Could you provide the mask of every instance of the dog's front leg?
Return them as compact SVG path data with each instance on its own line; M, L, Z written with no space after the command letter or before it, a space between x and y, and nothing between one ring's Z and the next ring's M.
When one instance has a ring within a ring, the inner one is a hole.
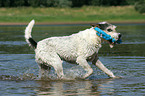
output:
M88 63L85 58L81 57L78 57L76 61L87 73L82 77L85 78L89 76L93 73L93 70Z
M115 78L115 75L108 69L104 66L100 60L97 60L96 64L95 65L104 72L110 77L113 78Z

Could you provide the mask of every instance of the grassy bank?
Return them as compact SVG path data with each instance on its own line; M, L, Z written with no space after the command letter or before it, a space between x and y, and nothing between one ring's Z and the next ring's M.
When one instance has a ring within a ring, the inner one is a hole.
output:
M143 14L141 14L135 11L133 6L127 6L119 7L121 6L113 7L103 7L89 6L85 6L81 8L35 8L29 7L11 8L0 8L0 23L24 23L28 22L32 19L35 19L37 22L42 23L81 23L98 22L102 21L117 22L145 22L145 15Z

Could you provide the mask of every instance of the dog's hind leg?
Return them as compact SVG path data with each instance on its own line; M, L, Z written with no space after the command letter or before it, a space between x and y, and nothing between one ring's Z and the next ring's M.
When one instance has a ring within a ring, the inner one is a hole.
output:
M59 79L63 79L64 77L63 69L62 64L63 63L57 62L59 63L55 63L51 66L53 66L57 75Z
M65 78L64 77L63 68L62 64L63 62L59 56L56 52L52 52L48 54L51 54L51 56L48 61L49 61L48 64L49 64L54 68L58 78L61 79Z
M44 79L46 78L47 80L48 76L49 72L50 74L51 67L45 64L38 64L39 66L39 78Z
M58 55L58 54L52 51L53 52L46 52L48 53L42 52L40 54L40 51L38 55L36 55L36 60L38 63L45 62L44 64L39 65L41 70L40 72L42 73L39 75L43 75L45 72L48 66L50 66L54 68L56 73L58 77L58 78L62 79L64 76L63 72L62 61Z

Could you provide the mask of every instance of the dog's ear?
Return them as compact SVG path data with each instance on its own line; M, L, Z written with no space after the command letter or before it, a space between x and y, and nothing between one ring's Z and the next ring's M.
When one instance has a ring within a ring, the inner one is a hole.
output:
M100 28L99 24L89 24L93 27L97 27Z

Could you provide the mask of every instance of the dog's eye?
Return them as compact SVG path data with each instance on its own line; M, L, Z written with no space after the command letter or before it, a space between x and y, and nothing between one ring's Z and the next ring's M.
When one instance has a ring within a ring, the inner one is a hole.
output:
M114 31L111 29L107 29L108 32Z

